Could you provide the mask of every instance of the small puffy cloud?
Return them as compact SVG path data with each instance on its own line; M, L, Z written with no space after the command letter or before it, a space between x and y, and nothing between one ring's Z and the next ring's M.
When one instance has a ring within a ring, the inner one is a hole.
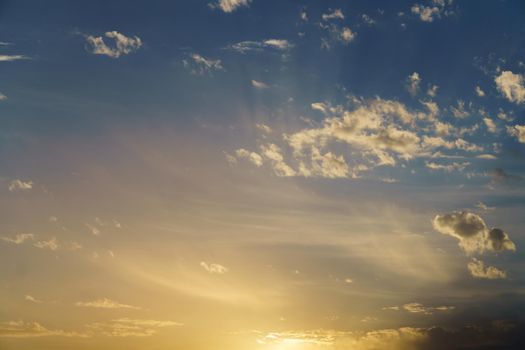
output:
M10 182L8 186L8 190L12 192L19 191L23 191L30 190L32 189L34 184L33 181L24 181L19 179L15 179L11 181Z
M427 91L427 95L431 97L436 97L437 93L437 92L439 88L437 85L433 85L429 87Z
M470 114L466 109L464 101L460 100L458 100L457 103L457 107L455 106L451 106L450 109L453 116L459 119L462 119L468 117Z
M515 125L513 126L507 126L507 133L512 136L516 137L519 142L521 143L525 143L525 125Z
M236 153L237 158L241 159L245 159L249 161L258 167L262 166L263 164L263 160L261 156L258 153L249 151L245 149L241 148L242 149L237 149L235 153Z
M484 123L487 129L490 133L497 133L498 130L496 125L494 121L488 117L484 117L483 120Z
M224 274L228 272L229 270L228 268L222 265L215 263L209 263L203 261L199 263L201 264L200 265L203 269L212 274Z
M54 251L58 250L60 246L56 238L55 239L54 237L49 240L40 241L33 243L34 247L36 247L40 249L48 249Z
M492 266L487 266L480 260L474 258L468 263L467 267L471 275L476 278L485 279L503 279L507 277L506 272Z
M461 211L442 215L436 215L433 220L433 226L435 230L443 234L449 235L459 240L459 245L467 254L476 253L481 254L486 251L494 251L498 252L508 250L514 251L516 247L505 232L498 228L488 229L484 221L479 215L465 211Z
M334 19L344 19L345 17L341 10L342 9L334 9L336 10L331 10L331 12L327 13L322 15L322 19L325 21L328 21Z
M0 62L7 62L21 60L25 60L29 59L29 57L24 55L0 55Z
M407 81L407 89L412 96L415 96L419 92L421 80L419 73L415 72L414 72L408 76Z
M490 207L486 205L486 204L482 202L478 202L476 205L476 207L484 211L490 211L495 209L495 207Z
M251 83L254 88L259 89L268 89L269 87L270 86L265 83L260 81L255 80L251 80Z
M116 31L109 31L104 33L104 37L114 43L111 45L106 44L102 36L95 36L87 35L86 40L91 47L91 53L98 55L104 55L115 59L127 54L137 51L143 44L141 39L136 36L132 37L128 37Z
M214 71L220 71L224 70L221 60L217 59L218 60L211 59L195 53L189 55L189 58L182 60L184 67L190 70L191 73L197 75L203 75L207 74L211 76Z
M423 304L414 302L412 303L408 303L403 305L403 309L408 312L410 313L421 314L430 315L434 313L435 312L444 312L453 310L456 307L452 306L440 306L434 307L424 306Z
M257 129L258 129L267 134L272 133L273 131L268 125L260 123L257 123L256 125Z
M480 86L476 86L475 88L475 92L478 97L484 97L486 95L484 91L482 90Z
M16 234L15 237L0 237L0 240L19 245L19 244L23 244L25 241L32 240L35 238L34 234L22 233L18 234Z
M4 94L0 92L0 101L4 101L8 99L8 97Z
M103 298L90 301L82 301L75 303L76 306L81 307L95 308L108 309L132 309L139 310L142 308L135 306L120 303L107 298Z
M340 36L343 43L347 44L353 41L355 38L357 34L347 27L343 27L340 33Z
M495 78L495 81L497 88L504 97L511 102L519 104L525 102L525 82L524 77L520 74L516 74L510 71L502 71L500 75Z
M237 52L243 54L250 52L262 52L266 50L287 51L295 46L287 40L283 39L268 39L261 41L245 41L233 44L226 48Z
M281 151L280 147L274 144L270 143L271 144L263 145L261 147L261 154L270 161L273 168L274 172L277 176L284 177L295 176L296 172L289 166L284 162L284 158Z
M450 12L445 8L447 7L446 0L431 0L428 5L414 4L411 8L411 12L419 17L421 21L429 23L433 21L442 17L442 15L448 15Z
M96 227L86 223L87 224L85 224L91 234L95 236L99 236L101 233L100 229Z
M236 10L241 7L246 7L250 5L251 0L219 0L215 3L211 3L210 6L212 8L217 8L221 10L226 13L230 13L235 11Z

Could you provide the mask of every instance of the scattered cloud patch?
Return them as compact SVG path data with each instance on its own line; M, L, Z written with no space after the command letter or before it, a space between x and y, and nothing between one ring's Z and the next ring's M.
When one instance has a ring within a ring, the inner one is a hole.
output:
M209 273L212 274L224 274L228 272L229 270L228 268L222 265L215 263L209 263L202 261L201 263L200 261L200 266Z
M29 240L33 240L35 238L34 234L22 233L18 234L16 234L15 237L0 237L0 241L1 240L14 244L18 245L23 243Z
M82 301L75 303L76 306L81 307L95 308L108 309L132 309L139 310L142 308L135 306L120 303L107 298L103 298L90 301Z
M260 81L255 80L251 80L251 83L254 88L259 89L268 89L269 87L270 86L265 83Z
M250 52L261 52L265 50L287 51L293 48L295 46L287 40L283 39L267 39L262 41L245 41L233 44L227 47L229 49L237 52L243 54Z
M510 71L502 71L499 76L495 77L495 81L497 88L504 97L509 101L518 104L525 102L525 82L524 77L520 74L516 74Z
M407 81L407 89L412 96L416 96L418 94L420 87L421 79L419 73L415 72L414 72L412 74L408 76Z
M23 55L0 55L0 62L6 62L22 60L26 60L31 59L27 56Z
M108 31L102 36L97 36L87 35L86 38L87 43L91 46L91 53L98 55L103 55L115 59L136 51L143 45L142 40L138 36L128 37L116 31ZM106 44L104 37L105 37L107 41L112 41L111 45Z
M512 136L516 138L520 143L525 143L525 125L516 125L512 126L507 126L507 133Z
M8 186L8 190L12 192L19 191L25 191L30 190L32 189L34 184L33 181L24 181L19 179L15 179L11 181L10 182Z
M217 71L221 71L225 70L222 65L221 60L208 58L198 54L194 53L190 54L188 58L182 61L185 68L189 69L192 74L199 75L213 75L213 72Z
M453 306L440 306L434 307L424 306L423 304L413 302L415 303L408 303L403 305L403 309L408 312L411 313L420 314L431 315L436 312L444 312L452 310L456 308Z
M345 18L344 14L342 13L341 9L334 9L336 10L332 10L328 13L324 14L322 14L322 19L325 21L327 21L335 19L341 19L341 20Z
M467 267L471 275L476 278L485 279L505 279L507 276L506 272L492 266L487 266L480 260L474 258L468 263Z
M218 0L218 2L209 4L210 7L213 8L219 9L226 13L230 13L242 7L248 7L251 2L251 0Z

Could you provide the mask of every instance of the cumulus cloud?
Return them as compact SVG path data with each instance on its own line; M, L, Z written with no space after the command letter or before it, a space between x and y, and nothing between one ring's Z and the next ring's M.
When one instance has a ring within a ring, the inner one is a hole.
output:
M470 163L468 162L464 162L460 163L456 162L453 162L449 164L440 164L433 162L426 162L425 164L427 168L434 170L442 170L448 172L457 171L462 172Z
M484 91L482 90L480 86L476 86L475 88L475 92L478 97L484 97L486 95Z
M47 328L43 326L37 322L26 322L21 320L17 321L0 322L0 338L24 338L47 337L51 336L70 337L88 337L88 335L83 333L77 332L69 332L62 330L52 330Z
M59 244L56 238L55 239L54 237L49 240L40 241L36 242L33 244L35 248L36 247L42 249L48 249L54 251L59 249Z
M107 56L115 59L127 54L137 51L143 44L141 39L136 36L132 37L128 37L116 31L108 31L102 36L97 36L87 35L86 40L91 47L91 52L94 54ZM113 43L109 45L105 42L104 37Z
M287 177L296 175L296 173L290 166L285 163L280 147L275 144L271 143L269 144L261 146L261 153L265 158L269 160L271 164L275 174L278 176Z
M492 266L487 266L480 260L474 258L468 263L467 267L471 275L476 278L485 279L503 279L507 277L506 272Z
M484 123L487 129L490 133L497 133L498 130L496 125L494 121L488 117L484 117L483 120Z
M19 179L15 179L11 181L10 182L8 186L8 190L12 192L19 191L23 191L30 190L32 189L34 184L33 181L24 181Z
M142 308L135 306L120 303L107 298L101 298L96 300L88 301L80 301L74 304L79 307L99 308L106 309L132 309L139 310Z
M25 295L24 298L27 301L34 303L43 303L43 301L35 298L33 296L29 295Z
M269 134L273 132L273 130L268 125L260 123L257 123L256 125L257 129L258 129L267 134Z
M510 71L502 71L499 76L495 77L495 81L497 88L504 97L511 102L519 104L525 102L525 82L524 77L520 74L516 74Z
M342 9L333 9L335 10L331 10L329 13L323 14L322 13L322 18L324 21L328 21L334 19L344 19L345 17L341 10Z
M34 234L22 233L18 234L17 234L13 237L0 237L0 240L19 245L19 244L23 244L25 241L32 240L35 238Z
M516 138L520 143L525 143L525 125L516 125L512 126L507 126L507 133L512 136Z
M251 0L218 0L218 2L210 4L210 7L219 9L226 13L230 13L235 11L236 10L241 7L246 7L250 5Z
M228 272L229 270L228 268L222 265L215 263L209 263L203 261L199 263L201 264L200 265L203 269L212 274L224 274Z
M418 4L414 4L411 8L411 12L419 17L421 21L429 23L434 21L436 19L440 19L443 15L447 16L452 12L447 9L447 0L432 0L426 5ZM449 1L449 5L450 3L453 1Z
M8 99L8 97L4 94L0 92L0 101L4 101Z
M258 167L262 166L263 164L263 160L261 156L258 153L249 151L245 149L241 148L242 149L237 149L235 153L236 153L237 158L241 159L245 159L249 161Z
M211 59L195 53L192 54L190 54L188 58L182 61L185 68L189 69L192 74L199 75L206 75L204 74L212 75L214 71L224 71L221 60L217 59L218 60Z
M407 89L412 96L414 96L418 94L420 88L421 78L419 74L420 73L414 72L408 76L407 81Z
M341 31L340 32L340 36L343 43L347 44L351 42L355 39L356 35L356 33L351 30L351 29L347 27L343 27Z
M443 234L449 235L459 240L459 245L467 254L477 253L481 254L487 251L494 251L499 252L507 250L515 251L516 247L505 232L498 228L488 229L484 221L479 215L465 211L461 211L440 215L435 216L432 223L435 230Z

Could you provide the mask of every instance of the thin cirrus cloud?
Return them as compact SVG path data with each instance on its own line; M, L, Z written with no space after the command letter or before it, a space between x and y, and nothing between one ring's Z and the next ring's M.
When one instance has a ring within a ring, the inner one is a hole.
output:
M23 55L0 55L0 62L8 62L22 60L26 60L30 59L30 57Z
M141 308L136 306L120 303L116 301L106 298L102 298L89 301L80 301L75 303L76 306L81 307L89 308L110 309L128 309L141 310Z
M260 41L244 41L232 44L225 48L239 53L244 54L251 52L262 52L266 50L271 50L280 52L287 51L293 48L295 46L291 42L285 39L279 39L273 38Z
M139 50L143 44L142 40L138 36L128 37L116 31L108 31L102 36L97 36L89 35L85 36L86 40L90 47L90 52L96 55L103 55L115 59ZM112 41L112 44L107 43Z

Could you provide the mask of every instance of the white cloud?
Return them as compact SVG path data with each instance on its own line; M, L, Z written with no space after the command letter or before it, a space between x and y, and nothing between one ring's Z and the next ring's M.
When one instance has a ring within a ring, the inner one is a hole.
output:
M120 57L120 56L128 54L138 50L142 45L142 41L138 36L128 37L116 31L109 31L103 34L107 39L111 39L113 41L113 45L107 45L102 36L95 37L90 35L86 36L86 39L89 45L91 45L92 51L93 54L104 55L115 59Z
M200 266L208 272L212 274L224 274L228 272L229 270L228 268L222 265L215 263L209 263L202 261L201 263L200 261Z
M524 85L525 81L523 76L519 74L516 74L510 71L502 71L500 75L495 78L495 82L498 89L506 99L512 102L519 104L525 102L525 87Z
M326 14L323 14L322 17L323 20L326 21L334 19L343 19L345 18L344 15L340 9L336 9Z
M171 327L177 326L178 327L183 326L182 323L171 321L166 321L142 319L119 318L121 319L115 319L109 322L97 323L93 323L86 326L87 330L87 334L94 336L100 335L110 337L146 337L155 335L160 328Z
M25 241L32 240L35 238L34 234L22 233L18 234L16 234L14 238L8 237L0 237L0 240L19 245L19 244L23 244Z
M274 172L277 176L287 177L296 175L295 171L289 166L284 162L284 158L281 151L280 147L274 144L270 143L270 144L261 146L261 153L265 158L269 159L272 165Z
M56 238L55 239L54 237L49 240L45 241L40 241L36 242L33 244L35 248L36 247L42 249L48 249L54 251L59 249L59 244Z
M92 235L97 236L101 234L101 233L100 229L96 227L86 223L87 224L85 224L89 231Z
M467 267L471 275L476 278L485 279L503 279L507 277L506 272L492 266L487 266L481 261L475 258L474 258L468 263Z
M494 121L488 117L483 117L483 121L485 125L486 126L488 131L492 133L497 133L498 130L496 125Z
M248 52L260 52L266 49L270 49L280 51L286 51L291 49L295 46L287 40L281 39L274 39L268 39L261 41L245 41L230 45L228 48L237 52L244 54Z
M268 125L260 123L257 123L256 126L257 128L267 134L269 134L273 132L273 131Z
M461 172L462 171L471 163L468 162L459 163L457 162L452 162L454 163L444 165L433 162L426 162L426 167L433 170L443 170L447 172L457 171Z
M88 337L88 335L83 333L73 332L68 332L61 330L51 330L43 326L37 322L25 322L20 320L16 321L0 322L0 338L26 338L47 337L51 336L72 337Z
M6 62L20 60L24 60L31 59L27 56L23 55L0 55L0 62Z
M8 97L4 94L0 92L0 101L4 101L8 99Z
M101 298L96 300L88 301L84 301L76 302L75 305L79 307L99 308L106 309L132 309L139 310L142 308L135 306L120 303L107 298Z
M508 250L514 251L516 249L515 245L510 239L508 235L500 229L494 228L489 230L484 221L479 215L465 211L460 211L442 215L436 215L433 220L433 226L435 230L443 234L449 235L459 240L459 245L467 254L477 253L481 254L486 251L496 251L498 252Z
M521 143L525 143L525 125L515 125L513 126L507 126L507 133L512 136L516 137L519 142Z
M419 73L415 72L412 73L412 74L408 76L407 81L407 89L412 96L416 96L419 91L421 80Z
M254 152L251 152L245 149L241 148L241 149L236 150L236 154L237 158L244 159L246 159L258 167L262 166L263 165L263 161L262 157L258 154Z
M12 192L17 191L23 191L32 189L34 184L32 181L25 181L18 179L14 179L9 183L8 190Z
M484 211L490 211L495 209L495 207L490 207L486 205L486 204L482 202L478 202L476 205L476 207Z
M475 92L478 97L484 97L486 95L484 91L482 90L480 86L476 86L475 88Z
M429 87L427 91L427 95L431 97L435 97L439 88L437 85L433 85Z
M419 4L414 4L411 8L411 12L419 17L421 21L427 22L428 23L432 22L436 19L440 19L443 15L448 16L451 12L446 9L446 4L445 0L431 0L427 6ZM453 1L449 1L450 4Z
M270 87L265 83L260 81L259 81L255 80L251 80L251 85L257 89L266 89Z
M219 2L210 4L211 8L218 8L224 12L226 13L230 13L236 10L241 7L246 7L250 5L251 0L219 0L217 1Z
M192 74L203 75L207 74L211 76L214 71L220 71L224 70L221 60L217 59L218 60L211 59L195 53L190 54L188 59L184 59L183 62L184 67L188 68Z
M340 33L341 39L343 42L343 43L347 44L354 40L357 34L347 27L343 27Z

